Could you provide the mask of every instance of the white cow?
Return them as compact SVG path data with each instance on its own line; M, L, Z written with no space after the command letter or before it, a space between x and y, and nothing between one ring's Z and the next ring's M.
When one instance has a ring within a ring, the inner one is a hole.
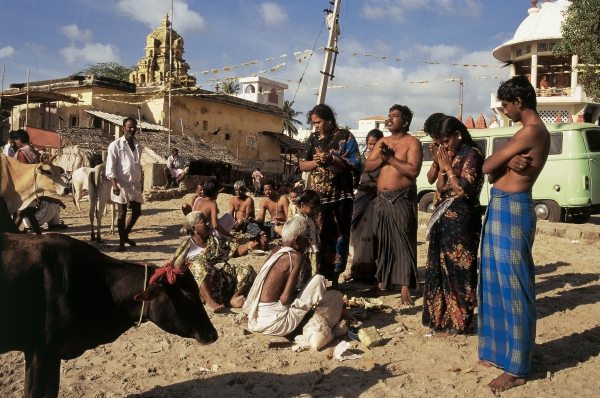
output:
M105 178L105 164L100 164L93 168L86 167L82 167L74 171L72 175L73 196L77 208L81 210L79 201L83 195L84 190L88 191L90 205L89 214L91 230L90 240L94 240L99 243L102 243L101 236L102 217L105 213L106 204L111 204L111 223L110 234L114 233L116 214L115 204L110 200L111 184L109 180ZM97 219L97 229L94 228L94 219Z

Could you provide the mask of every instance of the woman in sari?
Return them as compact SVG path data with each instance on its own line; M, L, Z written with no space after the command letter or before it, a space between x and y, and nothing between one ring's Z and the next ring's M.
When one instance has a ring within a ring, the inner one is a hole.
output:
M481 216L479 196L483 183L482 167L484 158L480 149L473 141L466 127L456 118L447 116L432 124L430 134L435 144L430 148L434 163L432 167L436 173L436 206L427 229L427 235L430 241L427 255L422 323L437 331L450 334L463 333L468 329L471 323L476 302L477 270L477 256L481 226Z
M175 269L180 273L189 268L197 282L199 286L201 298L207 307L216 312L222 311L225 306L236 308L242 308L246 295L255 279L256 273L250 265L242 264L234 265L227 262L230 258L244 255L257 246L258 242L250 241L243 245L236 244L212 233L211 223L203 213L198 211L193 211L186 215L182 231L189 236L181 242L174 255L167 265Z
M373 241L374 235L372 221L373 217L372 210L372 201L376 196L377 192L376 185L380 169L370 173L364 172L361 174L353 206L353 212L351 224L351 244L353 252L350 278L356 282L375 283L376 266L374 260L374 254ZM383 137L383 133L378 129L372 129L367 135L366 142L367 147L360 159L363 166L375 144Z
M353 174L357 173L360 162L360 156L356 139L349 131L338 127L333 110L325 104L318 104L308 114L308 118L315 130L308 139L308 147L304 156L304 161L300 162L300 167L303 172L310 172L310 188L316 191L321 197L321 211L317 222L321 244L321 249L319 253L319 273L331 281L333 286L337 286L339 276L345 269L348 256L350 231L353 203Z

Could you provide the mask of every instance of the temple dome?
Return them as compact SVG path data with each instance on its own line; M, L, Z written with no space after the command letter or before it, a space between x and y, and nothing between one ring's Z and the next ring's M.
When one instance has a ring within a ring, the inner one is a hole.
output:
M171 24L168 18L168 14L161 20L161 26L153 30L148 36L148 40L152 39L151 38L159 40L162 43L168 43L169 28ZM182 37L174 30L171 31L173 41Z
M521 23L512 39L499 46L493 50L493 56L500 61L507 62L511 60L511 49L513 45L543 40L554 40L562 38L561 25L564 18L563 13L568 6L568 0L557 0L555 1L546 1L542 3L541 7L533 7L529 9L527 18Z

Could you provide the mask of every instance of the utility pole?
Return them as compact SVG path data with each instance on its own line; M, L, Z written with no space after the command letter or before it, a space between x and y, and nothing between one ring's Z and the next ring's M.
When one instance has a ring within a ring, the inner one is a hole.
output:
M459 85L459 119L462 123L463 119L464 99L464 83L462 75L460 78Z
M169 66L168 97L168 146L167 148L170 152L171 144L171 117L172 95L172 59L173 55L172 50L173 41L172 36L173 13L174 7L174 0L171 0L171 19L170 23L168 27L169 39Z
M341 0L334 0L332 4L334 5L333 11L330 9L324 10L327 14L325 18L329 29L329 36L327 44L325 48L325 54L320 87L318 95L318 104L323 104L325 100L328 83L334 76L333 74L338 52L338 38L340 34L339 21L339 13L341 2Z

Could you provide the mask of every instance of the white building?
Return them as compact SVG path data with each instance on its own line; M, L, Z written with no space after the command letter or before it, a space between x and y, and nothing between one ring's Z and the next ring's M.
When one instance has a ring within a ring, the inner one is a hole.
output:
M282 83L260 76L239 78L238 81L241 91L235 96L261 104L275 105L283 109L284 99L284 90L288 88L287 84Z
M553 54L553 46L562 39L561 24L564 18L563 14L569 4L568 0L545 1L539 7L536 0L531 0L532 6L528 11L528 15L518 28L513 38L493 50L494 57L500 61L510 63L510 76L521 75L527 75L536 89L537 97L537 109L542 119L546 122L561 122L574 121L596 122L600 116L600 104L588 97L578 82L578 56L558 57ZM509 121L501 111L501 105L496 98L496 93L491 94L491 107L503 125L508 125Z

